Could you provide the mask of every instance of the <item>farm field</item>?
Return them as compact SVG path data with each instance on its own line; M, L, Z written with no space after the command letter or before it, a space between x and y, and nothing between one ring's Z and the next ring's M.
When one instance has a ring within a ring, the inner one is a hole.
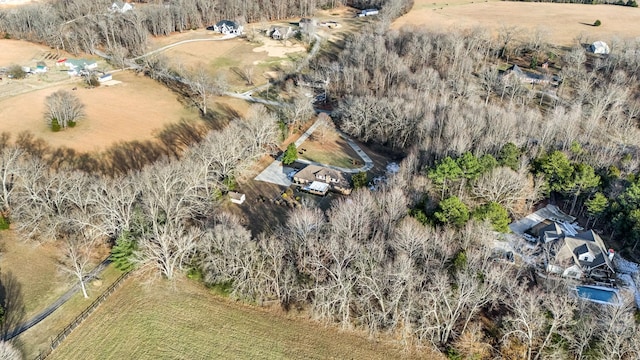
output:
M32 43L27 41L22 40L0 39L0 67L5 67L13 64L17 64L27 66L27 63L37 58L42 54L51 50L49 47Z
M173 284L159 281L146 285L141 285L142 280L132 277L71 334L62 345L51 354L51 359L122 359L126 358L145 359L215 359L219 358L272 359L296 358L301 359L387 359L404 357L402 353L388 345L368 340L365 336L350 332L341 332L332 327L323 327L307 320L293 318L274 311L230 301L212 294L200 284L189 280L179 280ZM433 355L424 353L424 358L434 359Z
M549 42L557 45L570 46L575 44L575 38L582 34L586 41L604 40L609 41L614 38L632 38L640 36L640 9L613 5L592 5L522 2L496 1L485 2L462 0L416 0L413 9L408 13L394 21L392 28L399 29L405 26L419 26L431 29L440 30L451 28L470 28L478 26L485 26L497 34L502 26L516 26L526 30L519 36L525 36L539 28L548 32ZM591 26L596 19L601 20L602 25L598 27Z
M0 132L8 132L15 135L23 131L29 131L41 138L54 147L64 146L80 151L99 151L117 142L153 139L156 131L162 128L165 124L183 119L198 119L197 111L185 108L174 93L155 81L140 75L127 72L113 74L115 79L123 82L115 86L87 89L75 82L58 85L36 90L0 100ZM86 118L78 122L76 127L55 133L51 132L43 119L46 97L57 90L63 89L71 91L76 86L77 91L72 91L85 104Z

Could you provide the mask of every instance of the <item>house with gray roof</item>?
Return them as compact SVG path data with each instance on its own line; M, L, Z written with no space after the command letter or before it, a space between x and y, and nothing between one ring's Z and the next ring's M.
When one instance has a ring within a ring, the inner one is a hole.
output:
M295 184L309 186L310 192L324 195L329 189L347 195L352 192L352 188L350 179L347 174L337 170L321 166L313 165L309 165L292 176ZM320 183L328 184L328 186L321 185Z
M555 222L540 230L540 241L548 256L547 269L548 272L558 274L568 278L578 279L591 278L597 280L605 280L611 278L615 273L612 263L614 252L606 247L601 237L592 230L588 230L575 234L566 234Z

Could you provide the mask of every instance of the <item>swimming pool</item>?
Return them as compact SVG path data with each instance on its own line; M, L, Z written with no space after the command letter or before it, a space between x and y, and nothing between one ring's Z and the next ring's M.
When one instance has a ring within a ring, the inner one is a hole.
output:
M617 290L596 286L577 286L576 290L579 297L595 302L601 303L612 304L618 304L619 302Z

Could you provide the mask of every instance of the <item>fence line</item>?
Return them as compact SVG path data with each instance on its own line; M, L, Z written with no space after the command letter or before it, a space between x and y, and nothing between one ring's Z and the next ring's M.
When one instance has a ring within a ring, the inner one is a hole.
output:
M41 352L34 360L42 360L49 356L53 350L59 346L66 337L90 315L100 304L106 300L109 295L111 295L132 272L133 271L129 271L124 273L112 284L97 298L86 308L52 340L49 347Z

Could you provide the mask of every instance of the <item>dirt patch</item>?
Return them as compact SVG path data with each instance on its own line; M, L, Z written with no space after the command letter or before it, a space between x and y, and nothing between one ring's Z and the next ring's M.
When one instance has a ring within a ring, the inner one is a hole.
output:
M76 83L64 84L34 91L0 101L0 132L18 133L24 131L30 131L37 137L42 138L53 147L65 146L80 151L100 151L117 142L153 139L157 130L169 123L185 119L193 119L198 117L197 112L186 109L178 100L176 95L157 82L143 76L127 72L114 74L114 79L123 82L116 86L87 89ZM64 130L57 133L51 132L43 119L45 108L45 97L60 89L71 91L86 105L86 119L79 121L75 128Z
M584 34L589 41L602 40L609 41L614 38L634 38L640 36L640 9L621 6L519 2L500 1L496 2L429 0L416 0L413 9L407 14L394 21L392 27L398 29L407 26L418 26L441 31L448 28L471 28L475 26L484 26L490 29L496 34L502 26L516 26L523 29L521 37L539 28L549 32L548 39L552 44L571 46L577 36ZM598 18L603 24L599 27L590 26Z
M274 40L268 37L264 37L262 46L257 47L252 50L255 52L267 52L268 56L271 57L286 58L287 54L294 53L302 52L306 51L305 47L298 43L293 42L289 40L283 41Z

